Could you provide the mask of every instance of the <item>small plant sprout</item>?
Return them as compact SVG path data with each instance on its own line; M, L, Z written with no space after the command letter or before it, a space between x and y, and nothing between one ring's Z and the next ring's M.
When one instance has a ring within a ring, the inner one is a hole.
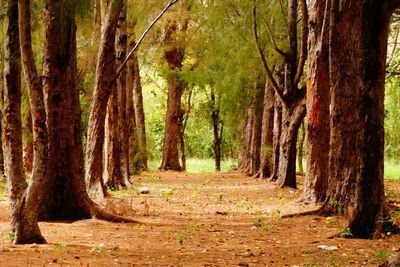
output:
M187 239L187 237L185 233L181 233L175 237L175 239L180 245L184 245L183 244Z
M385 260L390 257L390 253L386 250L384 249L379 249L376 254L377 257L383 260Z
M15 239L15 232L10 229L7 233L7 239L12 243Z
M350 228L349 227L345 227L347 228L344 228L340 234L341 237L344 238L349 238L353 237L353 235Z
M106 252L105 245L104 243L100 243L99 245L96 245L91 248L90 253L103 254Z

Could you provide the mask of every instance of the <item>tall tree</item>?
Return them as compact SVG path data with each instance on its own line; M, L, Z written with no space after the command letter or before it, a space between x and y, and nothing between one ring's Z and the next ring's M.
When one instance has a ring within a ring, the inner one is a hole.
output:
M328 176L329 139L330 135L329 108L330 97L329 58L330 1L321 1L315 0L311 4L309 21L308 56L309 54L307 69L307 125L307 131L306 139L307 153L306 157L307 161L307 167L303 193L300 199L305 202L316 203L324 201L326 195L326 191Z
M326 200L323 205L322 211L336 213L343 210L349 219L349 229L354 237L369 237L381 229L382 225L385 221L383 172L384 158L384 90L389 24L391 15L395 8L400 7L400 1L394 0L357 0L355 1L346 1L340 6L338 1L333 1L333 15L336 21L333 30L333 37L331 41L331 77L332 81L331 116L331 132L329 159L329 168L330 172Z
M120 10L123 4L122 0L112 0L109 6L109 10L106 15L103 26L101 40L99 48L96 72L96 80L91 102L87 137L86 158L86 172L85 177L88 190L98 190L101 196L105 196L104 182L102 176L102 170L104 134L104 128L107 106L108 101L112 91L113 78L115 77L115 36Z
M287 51L283 51L276 46L275 49L282 56L285 63L283 88L280 87L273 76L261 45L257 27L257 9L255 4L253 8L253 31L260 58L268 77L269 81L273 87L277 96L281 102L282 106L282 125L279 148L279 159L277 177L277 183L279 187L288 186L296 188L296 155L297 133L303 119L306 113L305 102L305 88L299 88L299 83L301 79L307 54L308 22L308 14L306 0L300 0L301 18L302 22L301 33L301 43L299 49L297 24L298 20L298 0L288 0L287 20L288 32L287 41L288 47Z
M41 203L41 197L40 195L43 188L44 177L42 172L46 170L41 166L33 170L29 185L26 183L23 171L22 158L21 89L21 77L20 73L21 65L21 60L19 30L19 16L18 1L14 0L8 0L8 21L5 69L4 74L5 79L4 100L4 118L6 171L9 189L9 196L11 207L11 219L12 229L15 233L15 238L14 242L18 244L31 243L44 243L46 242L42 235L38 226L38 208ZM25 19L24 15L30 16L26 11L29 10L29 1L20 1L21 5L21 11L20 16ZM24 35L26 28L30 26L22 23L22 37ZM37 155L41 153L45 147L41 147L39 143ZM31 42L23 37L23 43L29 46ZM44 124L40 125L42 121L38 117L39 127L42 125L46 133ZM40 140L40 136L36 135L36 139ZM41 113L42 119L45 113ZM40 161L40 157L35 156ZM37 173L37 177L32 175ZM29 21L29 17L25 18Z
M169 71L167 75L168 91L167 109L165 119L165 126L162 162L159 170L172 170L181 171L182 167L179 161L178 145L178 141L181 131L179 121L181 117L181 98L187 84L179 75L182 68L185 55L185 44L178 42L179 38L179 33L185 33L188 26L188 18L186 17L182 21L178 21L175 19L171 19L166 27L164 43L165 44L164 57L168 65Z
M273 89L270 85L269 81L266 81L265 86L262 119L261 143L260 160L260 167L257 175L261 179L263 179L271 176L273 169L272 155L273 147L273 139L274 105L274 93Z

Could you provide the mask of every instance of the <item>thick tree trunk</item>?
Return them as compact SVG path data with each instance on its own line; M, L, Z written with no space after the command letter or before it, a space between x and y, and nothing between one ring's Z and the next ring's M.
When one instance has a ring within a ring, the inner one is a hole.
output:
M309 26L309 37L308 41L309 47L309 52L307 80L307 115L306 119L307 130L306 141L307 153L306 157L307 163L307 167L303 193L299 200L308 203L319 203L325 200L328 176L329 140L330 136L329 113L330 97L329 74L329 19L330 1L322 1L314 0L311 5L310 9Z
M105 196L104 187L104 182L102 178L103 155L104 131L105 120L107 105L112 89L112 84L115 73L115 37L119 14L122 4L122 0L113 0L109 11L105 19L103 27L97 62L95 87L93 92L88 125L87 143L86 152L86 170L85 177L88 191L98 191L101 195Z
M164 146L163 144L163 157L161 165L160 170L170 170L181 171L182 167L179 161L178 145L178 141L181 131L180 126L179 119L181 115L181 97L185 87L184 81L180 81L176 75L171 73L168 78L168 90L167 111L165 121Z
M384 201L383 166L384 154L384 89L389 21L393 9L389 8L388 1L377 0L373 1L358 0L344 3L339 20L333 28L331 73L332 77L331 122L331 132L329 162L329 169L330 173L326 200L322 208L324 212L337 213L343 212L349 219L349 227L353 237L370 237L379 230L385 220Z
M303 98L300 99L289 104L283 105L282 112L282 124L279 148L279 153L278 174L277 185L280 187L288 186L293 188L297 188L296 177L296 149L298 130L304 118L306 111Z
M42 235L38 226L37 218L38 205L42 204L38 195L44 188L42 182L44 177L32 177L28 188L23 174L21 118L21 89L20 74L21 62L19 34L18 20L19 14L18 1L14 0L8 0L8 19L7 38L5 68L4 74L5 78L4 101L5 142L6 170L8 182L11 211L12 228L15 233L15 238L14 242L18 244L33 243L44 243L46 242ZM21 2L21 6L27 4L28 6L23 6L23 10L29 7L29 1L26 3ZM26 40L23 38L23 45L31 45L25 43ZM22 30L24 35L25 29L23 24ZM22 11L21 16L26 15ZM40 115L44 117L44 113Z
M260 165L259 174L260 180L271 176L273 169L273 136L274 114L274 92L270 85L268 81L266 81L265 87L262 120L261 142L260 161Z
M146 137L145 118L143 101L142 88L140 74L140 70L138 58L137 54L134 54L132 58L133 76L134 101L135 113L135 118L138 138L139 152L139 159L142 165L141 168L145 170L148 168L147 161L147 142Z
M23 161L24 171L27 175L28 174L32 172L33 162L33 137L32 120L31 109L27 107L26 112L26 113L22 112L22 122L23 144ZM24 92L23 90L22 97L22 106L29 106L29 97L27 98L24 97ZM22 43L22 39L21 37L21 41Z
M164 42L166 46L164 53L165 60L167 61L170 70L167 77L168 87L168 92L167 109L165 119L165 126L162 161L160 168L160 170L169 170L182 171L182 167L179 162L178 143L179 136L181 132L179 120L181 115L181 97L186 87L186 82L179 77L180 69L181 71L185 53L185 47L176 42L179 40L177 34L178 32L183 33L187 30L188 22L186 19L182 24L179 31L177 23L174 19L168 26L165 36Z
M81 132L77 123L80 119L77 109L76 97L78 93L76 47L76 28L73 11L66 12L66 7L62 1L53 1L47 0L45 8L45 26L46 34L43 65L43 86L45 94L47 121L49 158L51 159L48 170L48 185L45 198L47 206L41 214L41 219L58 220L71 220L85 218L90 218L89 212L79 200L73 187L82 179L82 167L79 158L81 152Z

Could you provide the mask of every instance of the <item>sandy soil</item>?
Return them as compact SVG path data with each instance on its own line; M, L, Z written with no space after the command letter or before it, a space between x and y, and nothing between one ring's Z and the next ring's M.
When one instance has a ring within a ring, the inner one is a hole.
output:
M221 174L202 174L192 175L169 172L160 173L156 172L134 177L132 189L114 193L113 197L102 202L103 206L110 211L137 219L141 223L135 224L112 223L96 220L86 220L69 223L39 223L48 245L12 245L9 240L9 224L7 202L0 202L0 231L2 235L0 247L0 266L377 266L388 256L400 250L400 236L387 236L377 240L330 238L345 228L345 219L337 217L302 216L304 217L282 219L281 215L315 208L294 203L302 190L285 189L281 190L276 189L274 184L249 178L237 173ZM387 181L387 198L393 202L400 202L400 181ZM150 190L150 194L139 194L143 186ZM323 245L328 246L323 249L318 247ZM400 218L399 212L394 218Z

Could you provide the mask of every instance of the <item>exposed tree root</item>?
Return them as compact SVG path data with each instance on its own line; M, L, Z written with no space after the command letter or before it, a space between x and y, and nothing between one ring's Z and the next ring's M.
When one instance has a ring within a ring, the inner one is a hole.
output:
M321 206L320 208L313 210L301 212L294 213L282 215L281 218L290 218L306 216L315 215L320 215L321 213Z

